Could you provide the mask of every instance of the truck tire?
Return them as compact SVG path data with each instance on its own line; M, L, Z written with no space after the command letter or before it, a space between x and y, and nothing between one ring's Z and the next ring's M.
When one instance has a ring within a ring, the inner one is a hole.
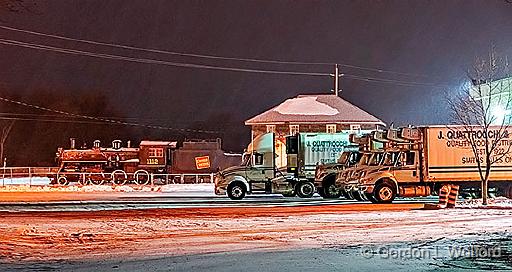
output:
M338 189L334 183L330 183L332 184L329 184L325 187L323 187L324 193L324 198L333 199L340 198L341 194L341 190L339 188Z
M297 184L296 187L297 196L301 197L302 198L310 198L314 195L315 191L315 187L313 183L308 181L302 181Z
M338 198L341 196L341 192L340 188L337 187L335 183L335 176L331 176L331 177L325 179L323 185L322 190L324 195L321 197L332 199Z
M362 192L356 191L352 191L351 194L354 197L352 198L358 201L365 201L365 200L362 194L360 193Z
M233 182L228 185L227 190L228 197L232 200L240 200L244 198L246 194L247 190L247 189L244 183L242 182Z
M354 199L352 195L350 193L343 189L340 189L340 191L343 197L348 200L352 200Z
M375 198L376 203L392 203L392 202L395 198L397 194L395 186L391 184L388 182L384 182L377 184L374 189L373 196L374 200Z

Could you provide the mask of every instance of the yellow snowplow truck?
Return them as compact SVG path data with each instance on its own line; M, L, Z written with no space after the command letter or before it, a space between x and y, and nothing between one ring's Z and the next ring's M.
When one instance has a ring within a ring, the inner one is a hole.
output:
M477 158L485 165L482 159L486 149L485 138L487 137L489 144L498 146L494 151L493 158L499 158L491 167L491 172L489 178L489 187L498 195L512 198L512 148L508 147L512 144L512 129L506 129L498 127L491 127L485 131L476 126L472 130L470 136L466 133L467 128L460 126L449 125L441 126L407 127L387 130L385 139L379 139L384 142L384 149L367 153L368 160L363 156L357 165L338 173L336 183L339 188L350 194L365 198L375 203L390 203L397 197L415 197L436 195L443 186L452 184L459 185L463 193L479 193L481 182L481 178L477 163ZM474 144L469 143L468 136L472 139ZM474 151L478 152L479 156L475 156Z

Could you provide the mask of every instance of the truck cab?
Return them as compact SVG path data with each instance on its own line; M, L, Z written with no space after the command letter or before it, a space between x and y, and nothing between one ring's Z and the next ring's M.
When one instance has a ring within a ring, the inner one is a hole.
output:
M267 133L256 137L249 145L242 158L242 163L238 166L229 167L216 173L214 181L215 185L215 193L218 195L225 195L234 200L239 200L244 198L246 194L264 193L262 194L279 193L287 194L294 190L289 186L276 186L272 180L279 175L285 175L286 169L276 167L276 154L275 149L276 141L274 133Z

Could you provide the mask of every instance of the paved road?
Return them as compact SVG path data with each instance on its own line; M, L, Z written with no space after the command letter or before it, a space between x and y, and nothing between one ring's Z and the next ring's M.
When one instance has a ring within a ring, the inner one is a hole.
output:
M358 205L363 204L371 206L379 206L366 202L359 202L355 200L339 199L323 199L320 197L315 197L308 199L303 199L295 197L285 197L274 195L251 196L239 201L234 201L225 197L211 196L183 196L159 194L108 194L109 198L101 194L94 200L94 196L99 194L94 194L89 198L85 197L82 192L78 201L76 196L66 193L64 199L62 195L53 198L49 194L47 199L38 198L34 200L27 198L23 201L3 201L1 194L0 197L0 211L84 211L107 210L144 209L173 208L191 208L214 207L276 207L299 206L340 205ZM431 198L405 199L397 199L394 203L401 204L418 203L420 204L437 202L437 198L433 197Z

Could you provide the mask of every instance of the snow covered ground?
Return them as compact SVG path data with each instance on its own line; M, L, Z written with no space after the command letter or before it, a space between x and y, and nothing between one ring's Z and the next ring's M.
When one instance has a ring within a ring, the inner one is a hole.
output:
M458 203L457 207L464 208L479 208L508 209L512 209L512 199L509 199L505 197L495 197L497 198L492 198L488 199L488 205L482 205L482 199L474 199L462 201L463 202Z

